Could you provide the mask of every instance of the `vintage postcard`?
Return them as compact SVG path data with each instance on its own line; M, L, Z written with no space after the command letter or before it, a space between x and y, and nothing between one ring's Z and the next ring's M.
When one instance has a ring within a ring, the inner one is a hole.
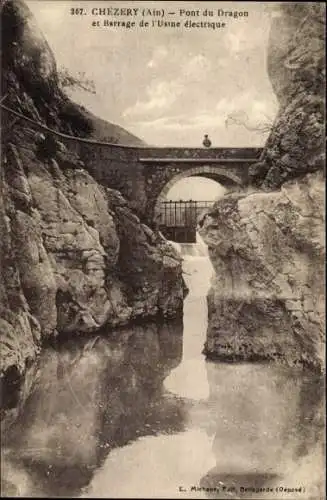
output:
M30 0L1 0L1 16L0 329L1 446L1 492L4 497L49 497L280 500L322 500L325 496L325 219L325 2Z

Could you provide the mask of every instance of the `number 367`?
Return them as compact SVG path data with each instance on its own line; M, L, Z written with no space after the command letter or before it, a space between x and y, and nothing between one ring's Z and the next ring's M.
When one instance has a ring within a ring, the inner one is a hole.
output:
M73 15L81 15L86 14L85 10L82 8L71 8L70 10L70 14Z

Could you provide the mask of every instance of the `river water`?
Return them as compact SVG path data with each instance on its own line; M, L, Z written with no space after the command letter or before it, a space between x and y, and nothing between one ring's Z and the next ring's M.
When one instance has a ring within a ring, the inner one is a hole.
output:
M323 499L323 419L322 414L323 380L311 374L273 364L227 363L207 362L201 352L205 339L207 323L206 295L213 271L204 246L198 243L194 246L183 245L185 279L190 290L185 302L184 320L160 324L150 323L110 332L110 340L97 337L66 343L57 350L49 348L42 354L29 397L21 409L18 420L3 432L2 487L4 496L58 496L124 498L196 498Z

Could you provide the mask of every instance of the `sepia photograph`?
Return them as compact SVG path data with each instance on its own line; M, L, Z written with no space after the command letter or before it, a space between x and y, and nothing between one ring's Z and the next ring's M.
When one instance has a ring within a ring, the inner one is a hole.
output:
M1 497L287 500L322 500L326 499L325 299L325 177L326 9L325 2L45 0L1 0L0 336Z

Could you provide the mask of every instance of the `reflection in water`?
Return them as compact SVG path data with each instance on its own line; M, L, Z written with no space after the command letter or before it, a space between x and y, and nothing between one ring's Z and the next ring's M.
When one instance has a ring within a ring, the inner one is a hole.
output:
M126 498L236 498L317 500L322 498L323 387L322 380L311 374L273 364L234 364L207 362L201 352L205 339L207 323L206 296L212 268L208 258L201 251L192 256L188 249L184 264L185 276L190 292L185 301L184 323L135 325L131 328L110 332L110 341L99 337L66 343L59 351L49 349L43 353L33 389L17 422L5 434L2 489L6 495L107 497ZM302 488L302 492L276 492L276 488ZM254 488L271 488L273 492L254 493Z
M214 422L215 433L213 448L216 464L201 480L200 485L204 488L214 489L208 496L214 498L258 498L258 493L253 492L252 488L269 488L274 491L266 494L262 498L276 498L276 492L276 488L305 488L307 495L302 492L293 492L292 498L323 498L323 491L318 488L322 480L323 460L322 450L323 434L323 409L322 404L324 391L323 380L315 375L271 364L236 364L230 365L208 362L207 367L210 392L208 404L214 412ZM290 492L285 493L281 490L277 493L277 498L290 498ZM214 490L218 486L219 494Z
M99 467L111 449L123 445L140 436L181 431L183 427L183 401L171 397L163 391L163 380L180 361L182 354L182 324L178 321L161 324L134 325L132 329L123 329L112 333L109 340L99 338L68 343L61 347L60 352L48 348L41 358L38 378L18 421L5 435L3 445L5 450L4 475L6 482L3 486L5 495L76 495L82 487L89 483L95 469Z

